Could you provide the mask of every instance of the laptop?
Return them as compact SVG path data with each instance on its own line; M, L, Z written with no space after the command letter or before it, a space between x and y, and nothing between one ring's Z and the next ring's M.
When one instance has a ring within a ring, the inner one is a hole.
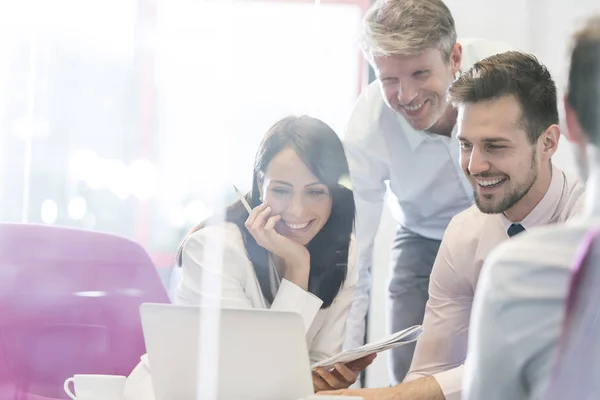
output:
M303 321L298 313L250 309L222 309L166 304L144 303L140 308L142 325L156 400L298 400L314 394Z

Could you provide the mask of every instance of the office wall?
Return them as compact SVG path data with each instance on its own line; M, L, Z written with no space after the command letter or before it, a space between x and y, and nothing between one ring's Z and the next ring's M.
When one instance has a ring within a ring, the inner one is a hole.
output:
M452 11L456 21L459 37L478 37L505 41L513 44L519 49L536 54L550 69L556 78L559 89L563 88L567 65L566 58L569 36L573 30L577 28L587 15L600 11L600 3L596 0L578 0L567 2L559 0L489 0L484 2L477 0L444 0ZM385 303L388 274L389 254L394 227L393 220L389 212L385 209L376 243L374 256L372 302L369 325L369 334L371 341L385 336ZM371 387L388 386L387 355L381 354L370 369L367 378L367 385ZM555 164L566 171L575 172L568 142L563 137L558 151L554 158Z

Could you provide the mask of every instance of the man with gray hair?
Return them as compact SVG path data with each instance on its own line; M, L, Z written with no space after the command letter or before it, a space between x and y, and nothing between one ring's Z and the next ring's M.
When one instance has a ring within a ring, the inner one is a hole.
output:
M568 139L573 143L580 176L586 183L587 198L583 217L564 226L540 228L507 242L496 249L486 261L474 302L464 386L464 400L492 400L559 399L594 400L600 398L600 300L599 230L600 226L600 15L593 18L575 35L570 67L568 93L564 100ZM579 264L582 253L592 243L589 262Z
M444 232L451 218L473 204L472 188L462 173L459 161L459 146L455 136L456 110L446 101L446 90L457 75L485 57L507 50L508 45L482 40L457 40L455 25L451 12L441 0L377 0L364 17L361 39L361 47L365 57L373 67L377 78L360 96L351 115L344 138L350 169L357 210L356 228L360 277L348 323L345 349L362 345L365 331L365 317L369 306L370 272L374 240L380 222L385 194L389 192L388 198L397 227L392 253L387 310L389 331L394 332L422 323L428 295L429 276ZM391 350L391 380L394 385L401 382L409 370L414 350L414 344Z

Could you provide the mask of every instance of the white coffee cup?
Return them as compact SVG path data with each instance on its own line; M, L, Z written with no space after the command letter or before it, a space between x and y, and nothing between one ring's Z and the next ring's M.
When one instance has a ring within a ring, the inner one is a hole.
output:
M77 374L65 381L64 386L65 393L73 400L123 400L126 380L125 376L109 375L95 375ZM71 391L69 385L73 381L75 394Z

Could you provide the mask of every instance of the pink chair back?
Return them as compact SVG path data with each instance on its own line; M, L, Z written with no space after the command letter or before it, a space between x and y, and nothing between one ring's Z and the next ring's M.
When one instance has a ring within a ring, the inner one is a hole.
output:
M107 234L64 228L25 224L0 224L0 400L66 399L63 389L63 381L74 374L105 374L128 375L138 362L145 349L138 307L144 302L169 302L166 291L148 255L140 245L127 239Z

